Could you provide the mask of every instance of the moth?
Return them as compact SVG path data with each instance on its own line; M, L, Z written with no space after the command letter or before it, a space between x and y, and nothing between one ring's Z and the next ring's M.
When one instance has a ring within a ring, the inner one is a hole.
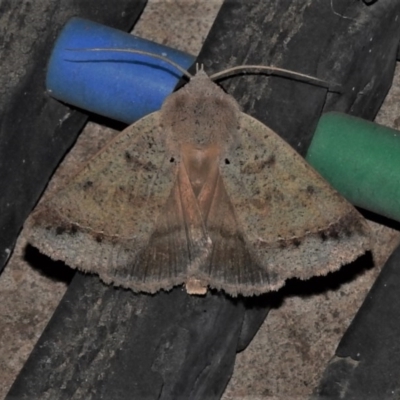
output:
M105 283L141 292L153 293L183 284L189 294L205 294L209 288L222 290L231 295L257 295L281 288L288 278L306 279L316 275L324 275L353 260L370 248L369 228L362 216L344 199L291 147L267 126L241 111L237 101L216 85L201 68L185 86L168 97L160 110L145 117L127 128L104 147L67 185L47 201L40 204L28 220L29 241L43 253L82 271L98 274Z

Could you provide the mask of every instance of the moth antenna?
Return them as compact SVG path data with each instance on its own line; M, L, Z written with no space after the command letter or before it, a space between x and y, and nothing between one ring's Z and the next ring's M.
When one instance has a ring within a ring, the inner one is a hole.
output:
M312 84L318 86L324 87L334 92L341 92L332 88L333 87L339 87L342 85L335 83L329 82L316 78L312 76L281 68L272 66L246 65L240 66L232 67L214 74L210 76L210 80L216 80L222 77L238 71L244 72L249 71L260 71L265 72L270 75L278 75L284 77L292 78Z
M154 53L141 50L133 49L129 49L107 48L84 48L82 49L65 49L69 51L94 52L95 51L112 52L131 53L136 54L143 55L159 59L171 65L179 71L185 76L190 79L194 76L187 71L178 64L164 56Z

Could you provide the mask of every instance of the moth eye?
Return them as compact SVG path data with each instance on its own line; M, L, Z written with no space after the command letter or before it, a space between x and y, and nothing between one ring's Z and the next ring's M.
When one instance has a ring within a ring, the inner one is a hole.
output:
M170 163L174 163L175 162L175 158L173 157L171 157L169 161Z
M227 159L224 160L226 165L229 165L230 163L229 159L225 158Z

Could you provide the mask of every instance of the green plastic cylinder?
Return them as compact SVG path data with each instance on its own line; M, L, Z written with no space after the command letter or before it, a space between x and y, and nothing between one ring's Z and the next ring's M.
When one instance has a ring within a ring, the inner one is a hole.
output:
M306 157L307 161L340 193L353 204L395 220L400 221L400 132L362 119L335 112L330 112L321 117Z

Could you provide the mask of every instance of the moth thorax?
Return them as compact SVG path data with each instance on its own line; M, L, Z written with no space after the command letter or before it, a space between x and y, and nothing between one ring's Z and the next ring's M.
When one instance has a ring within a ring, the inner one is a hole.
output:
M169 96L164 103L161 109L160 118L160 122L168 143L188 144L201 148L206 148L209 146L222 145L230 141L232 135L234 135L238 126L238 120L240 113L239 107L236 101L208 78L204 73L200 73L193 78L185 87Z
M230 141L235 134L238 126L238 115L237 108L232 106L222 101L222 105L216 98L206 98L201 101L190 101L183 106L176 108L174 113L161 113L161 124L165 131L169 143L186 144L201 148L205 148L211 146L221 146Z

